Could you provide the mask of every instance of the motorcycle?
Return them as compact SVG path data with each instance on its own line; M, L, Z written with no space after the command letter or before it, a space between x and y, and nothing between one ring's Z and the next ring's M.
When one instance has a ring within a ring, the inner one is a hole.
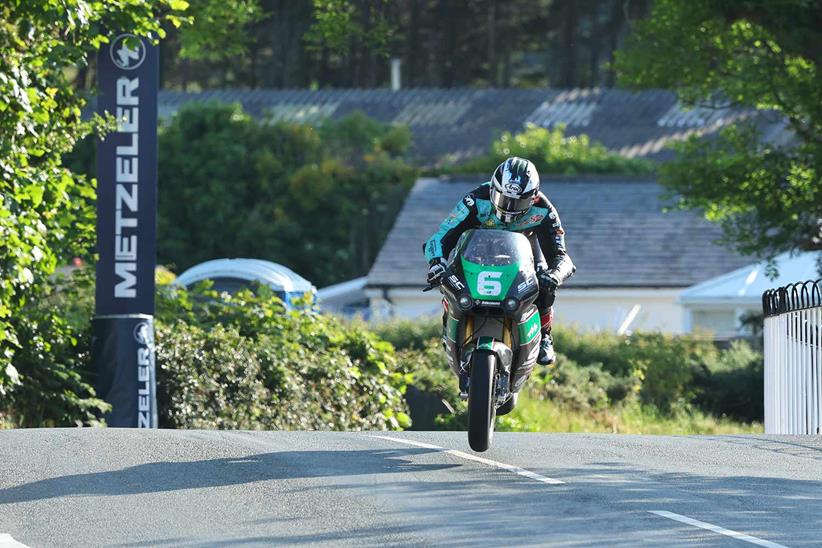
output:
M477 452L487 451L492 441L496 417L509 413L515 407L517 394L533 370L539 351L541 340L540 316L535 303L540 293L531 245L527 238L520 233L491 229L467 230L461 236L443 274L435 284L427 286L425 292L438 286L443 296L444 315L443 328L443 344L449 366L458 377L461 397L468 400L468 438L470 447Z

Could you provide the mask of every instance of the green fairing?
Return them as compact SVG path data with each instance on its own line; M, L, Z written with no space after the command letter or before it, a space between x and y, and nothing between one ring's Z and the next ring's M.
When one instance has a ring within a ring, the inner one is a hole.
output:
M494 339L491 337L480 337L476 347L478 351L479 350L493 351L493 345Z
M449 314L447 320L447 335L450 340L456 341L457 337L458 329L458 321Z
M514 264L498 266L483 265L471 262L461 257L464 275L473 298L488 301L503 301L520 270L519 264Z
M518 325L519 336L520 344L523 345L528 343L536 337L540 330L541 322L539 313L534 313L528 320Z

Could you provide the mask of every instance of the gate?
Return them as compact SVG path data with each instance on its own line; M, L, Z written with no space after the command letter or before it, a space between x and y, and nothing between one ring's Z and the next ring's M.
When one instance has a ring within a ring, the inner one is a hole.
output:
M763 294L764 328L764 389L765 433L770 434L821 434L822 409L822 280L797 283L767 291Z

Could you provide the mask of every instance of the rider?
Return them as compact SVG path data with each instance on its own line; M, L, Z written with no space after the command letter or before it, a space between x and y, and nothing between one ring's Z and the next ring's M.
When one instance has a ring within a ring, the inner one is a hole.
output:
M533 162L517 157L510 157L497 167L490 181L481 185L467 194L440 225L439 229L424 245L425 256L429 263L428 284L438 283L446 269L447 258L463 232L473 228L489 228L521 232L528 237L532 245L540 290L540 295L537 302L542 324L542 341L537 362L544 365L552 364L555 360L551 329L556 288L574 273L575 268L565 249L564 232L556 209L540 190L539 176Z

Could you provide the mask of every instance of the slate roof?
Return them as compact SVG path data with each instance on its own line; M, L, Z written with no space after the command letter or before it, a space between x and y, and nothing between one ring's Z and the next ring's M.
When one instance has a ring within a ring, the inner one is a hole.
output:
M618 89L435 89L413 88L394 92L388 89L293 90L213 90L198 92L161 91L159 97L159 113L161 117L170 116L186 103L193 101L239 102L247 112L259 117L269 115L273 119L313 123L328 117L337 118L358 110L383 122L409 125L414 137L414 153L425 163L433 164L443 161L457 161L486 152L491 141L502 131L518 131L528 122L548 128L565 123L569 135L587 134L624 156L665 160L673 154L663 148L673 140L685 138L695 132L709 134L741 118L754 115L753 111L729 108L721 109L701 108L681 110L675 93L657 90L634 92ZM785 123L775 116L757 113L760 125L769 139L785 139Z
M566 283L567 287L585 288L630 287L642 288L663 287L687 287L747 265L750 260L713 243L720 235L719 228L691 212L678 211L663 213L662 189L654 180L620 177L574 178L544 178L543 188L558 210L566 232L568 252L577 266L577 273ZM427 267L422 251L422 243L434 233L438 225L460 198L476 186L477 182L455 182L426 178L416 182L368 276L368 287L423 287Z

